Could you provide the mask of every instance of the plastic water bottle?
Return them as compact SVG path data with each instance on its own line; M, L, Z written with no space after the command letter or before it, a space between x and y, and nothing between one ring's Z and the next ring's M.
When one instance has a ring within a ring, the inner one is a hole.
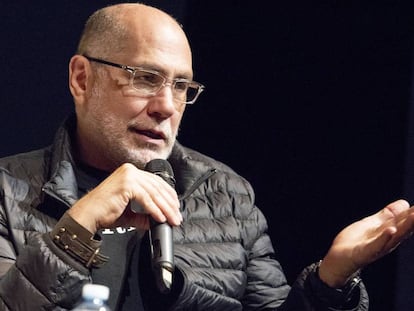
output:
M108 301L109 295L109 289L107 286L95 284L85 284L82 289L82 302L71 311L112 311L106 304L107 299Z

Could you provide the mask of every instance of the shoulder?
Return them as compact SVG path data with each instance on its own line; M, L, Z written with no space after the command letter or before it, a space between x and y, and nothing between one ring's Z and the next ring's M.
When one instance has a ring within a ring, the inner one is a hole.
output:
M46 173L48 160L50 157L50 147L41 149L0 158L0 179L1 183L11 179L22 181L29 181L33 182L37 180L42 179L43 180Z
M192 172L191 175L202 175L209 171L215 171L211 178L211 179L219 182L221 186L226 188L229 191L241 192L250 196L253 196L253 190L250 183L244 177L239 174L231 167L229 165L200 152L177 143L176 144L173 151L173 158L172 160L179 169L185 171L187 170Z

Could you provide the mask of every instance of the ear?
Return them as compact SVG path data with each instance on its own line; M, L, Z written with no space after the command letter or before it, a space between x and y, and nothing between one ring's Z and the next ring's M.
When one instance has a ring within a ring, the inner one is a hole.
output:
M74 55L71 59L69 63L69 87L72 95L76 104L84 104L89 94L92 83L92 74L90 64L88 60L84 56L78 55Z

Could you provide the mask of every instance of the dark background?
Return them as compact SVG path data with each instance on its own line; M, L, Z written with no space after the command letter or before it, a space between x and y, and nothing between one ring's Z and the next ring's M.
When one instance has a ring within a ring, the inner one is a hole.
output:
M411 148L414 144L410 103L414 30L414 4L410 1L376 1L371 4L360 1L161 1L143 1L155 5L171 13L183 24L193 48L195 79L205 84L207 88L197 103L187 109L179 139L182 143L224 162L248 179L256 190L257 204L267 216L269 227L278 258L284 267L288 280L292 282L303 267L323 257L336 233L349 223L375 212L393 200L403 197L413 201ZM14 1L0 4L1 67L0 84L0 157L49 145L57 127L73 105L67 85L68 60L74 52L85 20L95 9L119 1ZM394 304L396 293L411 292L410 276L411 262L406 255L396 252L364 269L363 276L371 297L371 310L397 310ZM408 243L402 250L409 253Z

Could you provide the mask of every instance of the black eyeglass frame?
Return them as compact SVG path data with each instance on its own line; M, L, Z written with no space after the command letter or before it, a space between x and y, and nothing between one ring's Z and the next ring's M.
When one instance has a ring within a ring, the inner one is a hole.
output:
M194 104L203 90L206 89L204 85L198 82L182 78L169 79L157 71L148 69L142 67L136 66L132 66L120 64L97 58L91 57L87 55L81 55L90 61L122 69L130 73L130 84L135 90L141 91L134 86L133 80L136 72L141 71L153 74L158 76L163 79L163 83L160 84L159 88L156 92L147 95L147 97L154 96L164 87L170 85L174 91L174 87L177 82L186 83L187 85L187 89L190 88L196 89L197 91L194 97L191 101L182 101L181 99L173 97L175 100L186 105L190 104Z

